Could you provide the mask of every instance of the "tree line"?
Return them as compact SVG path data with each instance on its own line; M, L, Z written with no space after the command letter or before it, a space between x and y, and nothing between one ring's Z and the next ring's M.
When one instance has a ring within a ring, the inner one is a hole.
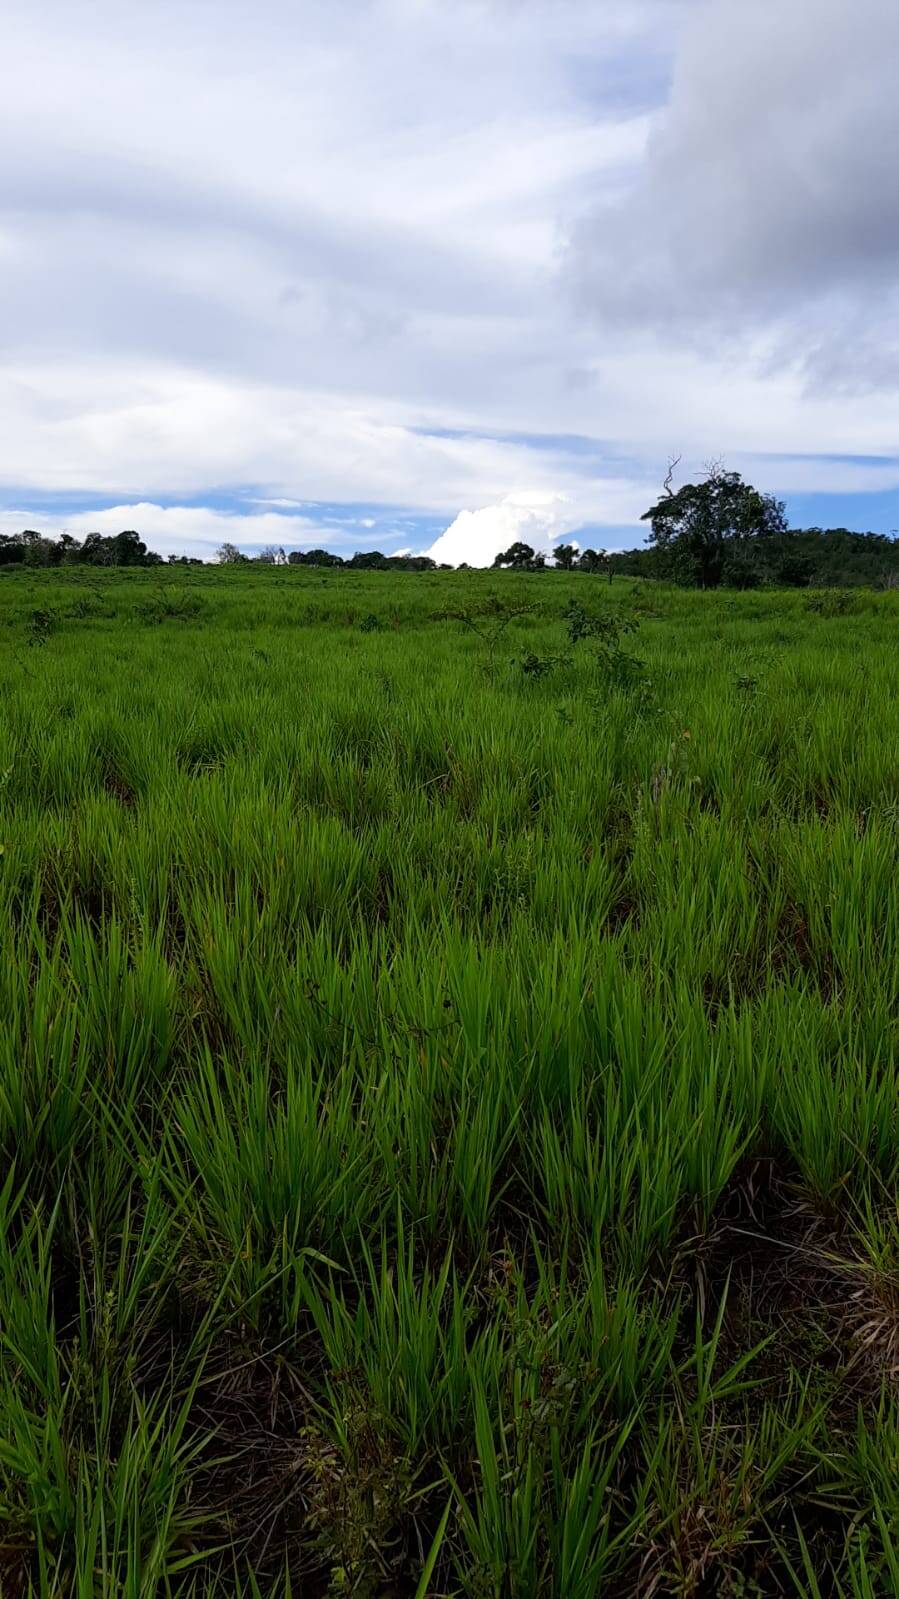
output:
M0 565L22 565L53 567L77 565L145 567L163 565L163 557L148 549L135 530L126 530L114 535L104 536L97 532L89 533L82 543L65 532L57 539L51 539L34 530L25 530L18 534L0 536Z
M467 562L455 567L447 563L438 563L428 556L407 554L390 556L379 551L359 552L346 559L323 549L285 552L281 546L269 546L252 556L244 554L232 543L224 543L216 553L217 562L227 565L295 565L353 570L450 571L471 569ZM511 569L521 571L544 571L550 567L593 572L609 570L609 559L605 552L591 549L580 551L576 545L561 544L552 551L551 561L544 552L537 551L525 542L517 541L505 551L497 554L492 564L494 569Z
M699 588L783 586L876 585L899 586L899 542L880 534L816 528L797 530L788 528L783 501L759 491L719 463L711 463L701 480L672 488L676 460L670 462L662 493L641 519L650 524L647 547L615 553L562 543L549 556L518 540L494 558L494 569L538 572L555 569L605 575L610 583L616 574L656 579ZM163 558L148 548L134 529L107 536L91 532L81 543L66 532L56 541L30 529L19 534L0 537L0 565L126 567L162 566ZM231 566L266 565L421 572L454 569L425 555L388 555L378 551L357 552L347 559L323 549L287 551L272 544L251 557L232 543L224 543L215 554L218 563ZM168 565L203 565L196 557L168 556Z
M720 463L710 463L701 482L684 484L678 491L671 486L677 459L671 461L661 497L641 518L650 524L649 547L615 554L611 559L614 569L624 574L672 581L689 587L754 589L762 586L791 587L859 585L899 586L899 543L882 534L816 528L797 530L788 528L784 503L744 482L739 473L726 471Z
M235 544L225 542L215 554L219 565L252 565L307 566L321 568L345 568L349 570L388 570L417 571L454 570L445 564L440 565L428 556L407 554L390 556L379 551L359 552L347 559L323 549L285 551L283 547L271 545L251 557L241 552Z
M771 534L764 543L754 543L730 552L720 571L720 586L733 588L788 587L802 588L839 587L899 587L899 542L881 533L814 527ZM612 554L609 560L616 574L702 587L695 573L682 567L667 551L655 545Z

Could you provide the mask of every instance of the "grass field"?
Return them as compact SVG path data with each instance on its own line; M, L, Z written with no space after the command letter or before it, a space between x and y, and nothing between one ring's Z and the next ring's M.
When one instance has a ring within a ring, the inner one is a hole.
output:
M554 573L409 575L187 569L179 572L0 574L0 1593L4 1595L478 1596L799 1595L860 1599L899 1591L899 1066L899 595L702 595ZM573 599L587 616L639 624L572 642L563 613Z

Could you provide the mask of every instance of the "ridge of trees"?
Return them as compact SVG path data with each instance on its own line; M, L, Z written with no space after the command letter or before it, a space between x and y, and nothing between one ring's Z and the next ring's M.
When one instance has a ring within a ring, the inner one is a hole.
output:
M439 565L428 556L407 554L390 556L378 551L357 552L347 559L323 549L285 551L282 546L268 546L253 556L246 555L232 543L224 543L216 553L217 563L227 565L250 565L307 566L321 568L345 568L349 570L391 570L418 571L453 570L446 564Z
M882 534L823 528L789 529L782 501L762 493L716 461L707 467L702 481L672 488L676 459L671 460L660 497L641 518L650 524L649 545L628 551L607 552L560 542L549 556L518 540L494 557L493 569L535 572L557 569L613 576L634 576L705 588L866 586L899 586L899 541ZM67 533L53 540L31 529L0 537L0 566L158 567L165 563L132 529L106 536L93 531L80 542ZM233 566L273 565L348 570L389 570L419 572L454 569L425 555L388 555L378 550L357 552L347 559L321 548L302 551L271 545L250 557L232 543L224 543L215 554L218 563ZM196 557L168 556L167 565L204 565Z
M145 567L163 565L163 557L148 549L135 530L126 530L114 535L104 536L97 532L89 533L82 543L65 532L55 541L34 530L25 530L18 534L0 536L0 565L26 565L42 567L55 567L69 565Z
M881 533L813 527L806 529L791 529L770 536L763 546L747 546L723 565L720 585L732 588L862 586L899 586L899 541ZM615 574L664 581L686 581L676 573L669 553L657 547L644 547L611 553L609 562Z

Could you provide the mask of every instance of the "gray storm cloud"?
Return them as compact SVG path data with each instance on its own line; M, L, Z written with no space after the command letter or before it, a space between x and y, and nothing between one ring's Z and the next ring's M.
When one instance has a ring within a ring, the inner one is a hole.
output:
M768 335L767 353L774 361L800 356L819 377L841 383L855 374L865 385L896 382L892 323L899 272L899 189L895 181L895 151L899 143L899 7L891 0L716 0L694 9L678 51L669 103L659 116L639 181L621 205L598 208L574 230L568 264L582 302L603 318L671 329L701 345L708 337Z

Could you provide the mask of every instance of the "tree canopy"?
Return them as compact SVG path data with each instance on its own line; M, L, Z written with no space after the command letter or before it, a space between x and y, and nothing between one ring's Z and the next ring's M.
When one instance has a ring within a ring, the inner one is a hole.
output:
M545 555L538 553L528 544L522 541L516 541L505 551L497 554L492 564L495 569L506 568L514 570L533 571L544 570L546 565Z
M739 566L746 556L741 548L746 542L787 532L784 503L744 482L740 474L716 465L710 467L703 482L686 484L674 492L670 486L670 474L664 495L640 519L651 523L650 541L668 554L671 574L681 581L704 588L715 588L727 579L729 562Z
M577 563L578 569L590 573L608 569L608 558L605 551L597 551L589 547L581 553Z
M56 541L30 529L14 535L0 537L0 565L22 565L48 567L67 565L111 566L153 566L161 564L162 557L149 550L135 530L126 530L108 537L96 532L89 533L81 543L65 531Z

